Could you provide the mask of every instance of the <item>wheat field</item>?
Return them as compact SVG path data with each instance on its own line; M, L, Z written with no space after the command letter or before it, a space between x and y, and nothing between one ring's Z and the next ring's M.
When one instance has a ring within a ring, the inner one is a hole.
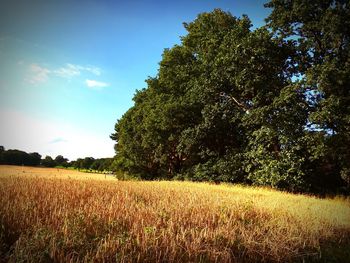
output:
M88 174L70 170L8 166L0 166L0 257L2 262L332 262L350 262L350 200L342 197L320 199L312 196L291 194L268 189L229 185L170 181L119 181L112 177L99 174Z

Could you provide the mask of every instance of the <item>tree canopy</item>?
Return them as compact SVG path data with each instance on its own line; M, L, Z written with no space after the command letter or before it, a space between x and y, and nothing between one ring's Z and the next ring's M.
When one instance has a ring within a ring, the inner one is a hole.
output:
M317 191L344 188L349 177L350 112L349 89L349 27L349 3L344 1L294 1L274 0L265 5L273 9L266 26L253 30L248 16L238 18L219 9L201 14L192 22L183 24L188 33L181 38L181 43L164 51L157 76L146 80L147 88L137 91L133 99L134 104L115 125L115 132L110 137L116 141L116 163L118 168L146 179L167 178L237 182L268 186L295 191Z
M0 164L21 165L36 166L40 164L41 160L41 155L35 152L33 153L27 153L23 151L9 149L11 150L5 150L4 146L0 146Z

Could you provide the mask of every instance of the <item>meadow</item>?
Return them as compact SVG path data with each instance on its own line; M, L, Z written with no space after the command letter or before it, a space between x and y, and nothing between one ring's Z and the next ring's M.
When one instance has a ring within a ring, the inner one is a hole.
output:
M350 200L344 197L320 198L312 196L292 194L265 188L258 188L235 185L168 181L120 181L111 176L83 173L71 170L9 166L0 166L0 257L2 262L350 262Z

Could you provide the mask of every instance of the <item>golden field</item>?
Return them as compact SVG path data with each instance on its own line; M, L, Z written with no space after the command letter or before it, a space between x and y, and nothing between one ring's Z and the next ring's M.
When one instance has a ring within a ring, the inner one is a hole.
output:
M99 174L88 174L70 170L5 166L0 166L0 257L2 262L304 262L350 262L350 200L342 197L321 199L311 196L291 194L268 189L228 185L213 185L206 183L200 183L168 181L119 181L112 177Z

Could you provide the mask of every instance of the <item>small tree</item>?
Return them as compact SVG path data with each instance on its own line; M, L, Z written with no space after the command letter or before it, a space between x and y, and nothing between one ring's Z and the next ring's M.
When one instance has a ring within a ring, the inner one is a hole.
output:
M54 161L52 158L53 157L47 156L43 159L42 158L41 164L42 166L47 167L55 167L56 165L55 159Z
M41 155L39 153L35 152L34 153L30 153L29 156L27 164L29 165L36 166L40 165L41 161Z
M68 165L68 159L63 157L62 155L58 155L57 157L56 155L55 162L57 166L60 166L67 167Z
M3 154L5 151L5 150L4 146L0 146L0 164L3 164Z

